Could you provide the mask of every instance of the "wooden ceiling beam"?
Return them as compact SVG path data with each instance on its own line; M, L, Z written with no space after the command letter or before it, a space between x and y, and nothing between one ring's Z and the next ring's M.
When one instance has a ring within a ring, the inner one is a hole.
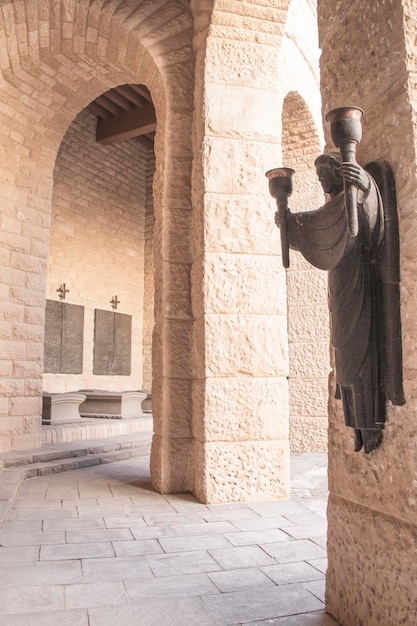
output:
M146 100L149 102L153 102L149 91L145 86L141 85L132 84L128 86L131 87L134 91L140 95Z
M107 98L107 94L104 94L95 99L95 103L96 103L113 115L117 115L121 112L120 107L119 107Z
M144 98L133 90L130 85L122 85L115 88L119 93L136 106L144 106L148 100Z
M106 92L105 96L114 103L119 106L122 110L128 111L132 109L132 104L120 93L118 93L118 88L112 89Z
M154 106L150 103L143 107L138 107L130 111L122 113L120 115L105 119L98 118L96 130L96 141L104 145L114 143L144 135L155 131L156 127L156 119Z
M94 101L87 106L88 110L93 114L98 117L106 119L111 115L108 111Z

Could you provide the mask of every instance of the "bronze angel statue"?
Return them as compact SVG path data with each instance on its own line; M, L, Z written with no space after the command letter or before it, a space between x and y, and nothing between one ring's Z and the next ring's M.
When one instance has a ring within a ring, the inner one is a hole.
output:
M346 425L354 429L356 451L372 452L381 445L386 417L386 401L391 401L395 406L404 404L402 384L402 361L399 280L399 245L395 182L391 167L385 162L371 162L364 169L351 157L348 162L341 147L342 157L338 153L320 156L315 160L316 173L329 200L317 210L293 213L286 207L286 201L291 192L288 182L289 170L272 170L268 174L271 192L277 199L278 209L275 220L281 231L282 246L297 250L315 267L328 271L328 298L331 326L331 341L334 351L336 386L336 397L341 399ZM352 196L353 189L354 206L348 207L347 192ZM288 250L282 255L288 257ZM353 218L348 214L353 211Z

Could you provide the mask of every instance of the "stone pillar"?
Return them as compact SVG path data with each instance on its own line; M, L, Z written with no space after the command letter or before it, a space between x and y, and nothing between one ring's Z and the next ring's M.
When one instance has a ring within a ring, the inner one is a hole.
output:
M417 191L416 156L416 50L414 26L417 15L415 3L397 0L387 3L354 1L342 5L334 0L319 0L319 32L323 54L321 59L323 111L348 104L361 106L365 110L363 139L358 152L358 161L363 164L373 160L388 160L395 172L399 210L401 253L401 309L403 332L405 407L388 407L388 419L382 447L368 455L353 452L353 435L344 425L339 403L333 400L330 413L329 454L330 496L328 510L328 538L327 609L343 626L415 624L417 619L417 563L416 559L417 521L416 479L417 475L417 445L415 408L417 397L415 344L417 339L415 261L415 245L417 230L415 199Z
M193 311L195 318L195 353L193 395L193 435L195 439L195 493L202 502L215 502L276 499L288 496L289 486L288 405L287 373L288 369L285 287L285 275L281 265L279 235L273 224L274 204L269 195L265 171L275 166L281 157L281 112L277 90L279 37L276 24L264 22L265 36L243 28L238 18L220 12L213 15L208 38L200 15L194 21L200 28L195 37L196 56L195 119L195 163L193 183L194 228ZM259 7L247 5L248 19L255 18Z

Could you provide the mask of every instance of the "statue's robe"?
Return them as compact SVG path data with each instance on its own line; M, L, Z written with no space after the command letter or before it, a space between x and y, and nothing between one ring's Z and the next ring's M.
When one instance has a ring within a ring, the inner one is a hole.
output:
M384 209L379 189L371 177L368 192L358 191L359 235L353 238L348 233L343 191L316 211L289 214L288 231L290 246L300 252L315 267L328 271L328 295L331 324L331 340L335 356L336 396L342 399L346 425L360 431L374 431L383 429L386 418L386 399L390 399L396 404L403 404L401 380L393 394L388 390L392 388L384 361L392 357L384 352L386 334L394 332L391 320L387 320L384 302L385 277L381 273L381 251L384 247ZM401 369L401 363L396 365Z

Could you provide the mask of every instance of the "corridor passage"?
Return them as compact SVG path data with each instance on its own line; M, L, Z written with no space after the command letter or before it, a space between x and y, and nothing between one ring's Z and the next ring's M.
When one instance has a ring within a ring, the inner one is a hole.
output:
M161 496L150 487L148 456L26 480L0 534L0 623L4 626L209 626L272 624L276 626L330 626L337 623L324 613L325 542L326 526L325 510L327 495L326 454L294 454L292 458L292 500L249 504L201 505L188 494Z

